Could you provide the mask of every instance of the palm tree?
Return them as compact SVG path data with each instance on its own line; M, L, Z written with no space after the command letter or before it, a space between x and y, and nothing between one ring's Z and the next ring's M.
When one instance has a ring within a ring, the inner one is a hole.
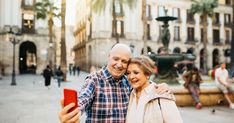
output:
M92 10L95 10L93 11L99 13L105 10L108 2L111 2L111 6L112 5L110 9L112 13L113 21L114 25L113 34L116 38L116 42L118 43L119 41L119 37L117 33L117 18L115 5L117 1L121 6L124 4L130 7L131 10L135 5L135 2L136 4L137 0L92 0L91 2L92 6Z
M49 43L53 43L53 38L54 36L53 31L53 27L54 23L53 20L55 17L59 18L60 16L60 14L55 13L60 9L56 7L54 3L53 3L48 0L42 0L41 2L37 2L34 6L34 10L36 13L36 18L38 19L47 20L47 22L49 29ZM53 59L52 61L50 57L49 59L51 60L49 60L50 66L54 66L52 64Z
M62 24L61 31L61 57L60 61L61 69L62 70L64 74L63 73L64 77L64 81L66 81L67 66L67 62L66 59L67 61L66 52L66 46L65 31L65 22L66 6L66 0L62 0L61 3L62 1L61 8L61 20Z
M207 21L208 17L213 17L214 13L214 9L218 6L218 0L192 0L192 3L190 11L193 15L197 13L198 15L199 13L201 17L201 21L203 26L203 32L204 36L203 41L203 54L204 52L203 67L204 73L207 74L207 56L208 58L207 51L207 25L208 25Z

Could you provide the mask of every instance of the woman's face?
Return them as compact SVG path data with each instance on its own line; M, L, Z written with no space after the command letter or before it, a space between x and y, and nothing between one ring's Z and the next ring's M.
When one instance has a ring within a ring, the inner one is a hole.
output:
M138 90L136 91L140 91L142 90L149 85L148 78L150 77L146 75L145 76L144 72L140 66L139 68L139 65L132 63L130 63L127 70L128 80L129 80L132 87L132 88Z

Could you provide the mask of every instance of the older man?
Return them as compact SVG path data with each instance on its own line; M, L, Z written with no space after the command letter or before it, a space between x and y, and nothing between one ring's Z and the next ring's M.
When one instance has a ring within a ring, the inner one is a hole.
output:
M127 45L123 44L116 44L111 50L109 54L107 66L104 66L102 69L92 73L87 77L85 81L85 85L79 94L78 101L79 108L69 113L68 114L68 110L72 108L75 104L70 104L64 107L62 98L61 103L63 108L59 115L61 122L66 123L74 122L78 122L80 118L80 110L81 112L85 111L87 115L86 123L97 123L95 122L104 123L123 123L125 122L130 93L132 89L128 81L126 76L124 75L128 66L128 63L131 57L131 50ZM158 88L156 86L156 91L159 93L165 93L167 89L166 87L162 87Z

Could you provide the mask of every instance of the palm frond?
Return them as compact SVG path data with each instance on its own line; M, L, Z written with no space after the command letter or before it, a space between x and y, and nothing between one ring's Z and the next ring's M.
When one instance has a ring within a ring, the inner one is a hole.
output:
M106 2L108 1L104 0L93 0L91 4L93 4L91 6L93 11L100 14L100 13L104 11L106 7Z

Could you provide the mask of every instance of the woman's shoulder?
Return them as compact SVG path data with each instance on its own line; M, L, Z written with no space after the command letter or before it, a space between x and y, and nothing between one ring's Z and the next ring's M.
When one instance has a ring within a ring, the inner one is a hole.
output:
M150 85L150 89L149 96L150 94L149 99L149 101L152 100L159 98L167 99L170 100L175 101L175 95L174 97L173 93L169 92L171 91L167 92L165 91L164 93L160 94L157 93L156 88L157 87L161 88L160 87L159 85L158 87L156 83L151 83Z

